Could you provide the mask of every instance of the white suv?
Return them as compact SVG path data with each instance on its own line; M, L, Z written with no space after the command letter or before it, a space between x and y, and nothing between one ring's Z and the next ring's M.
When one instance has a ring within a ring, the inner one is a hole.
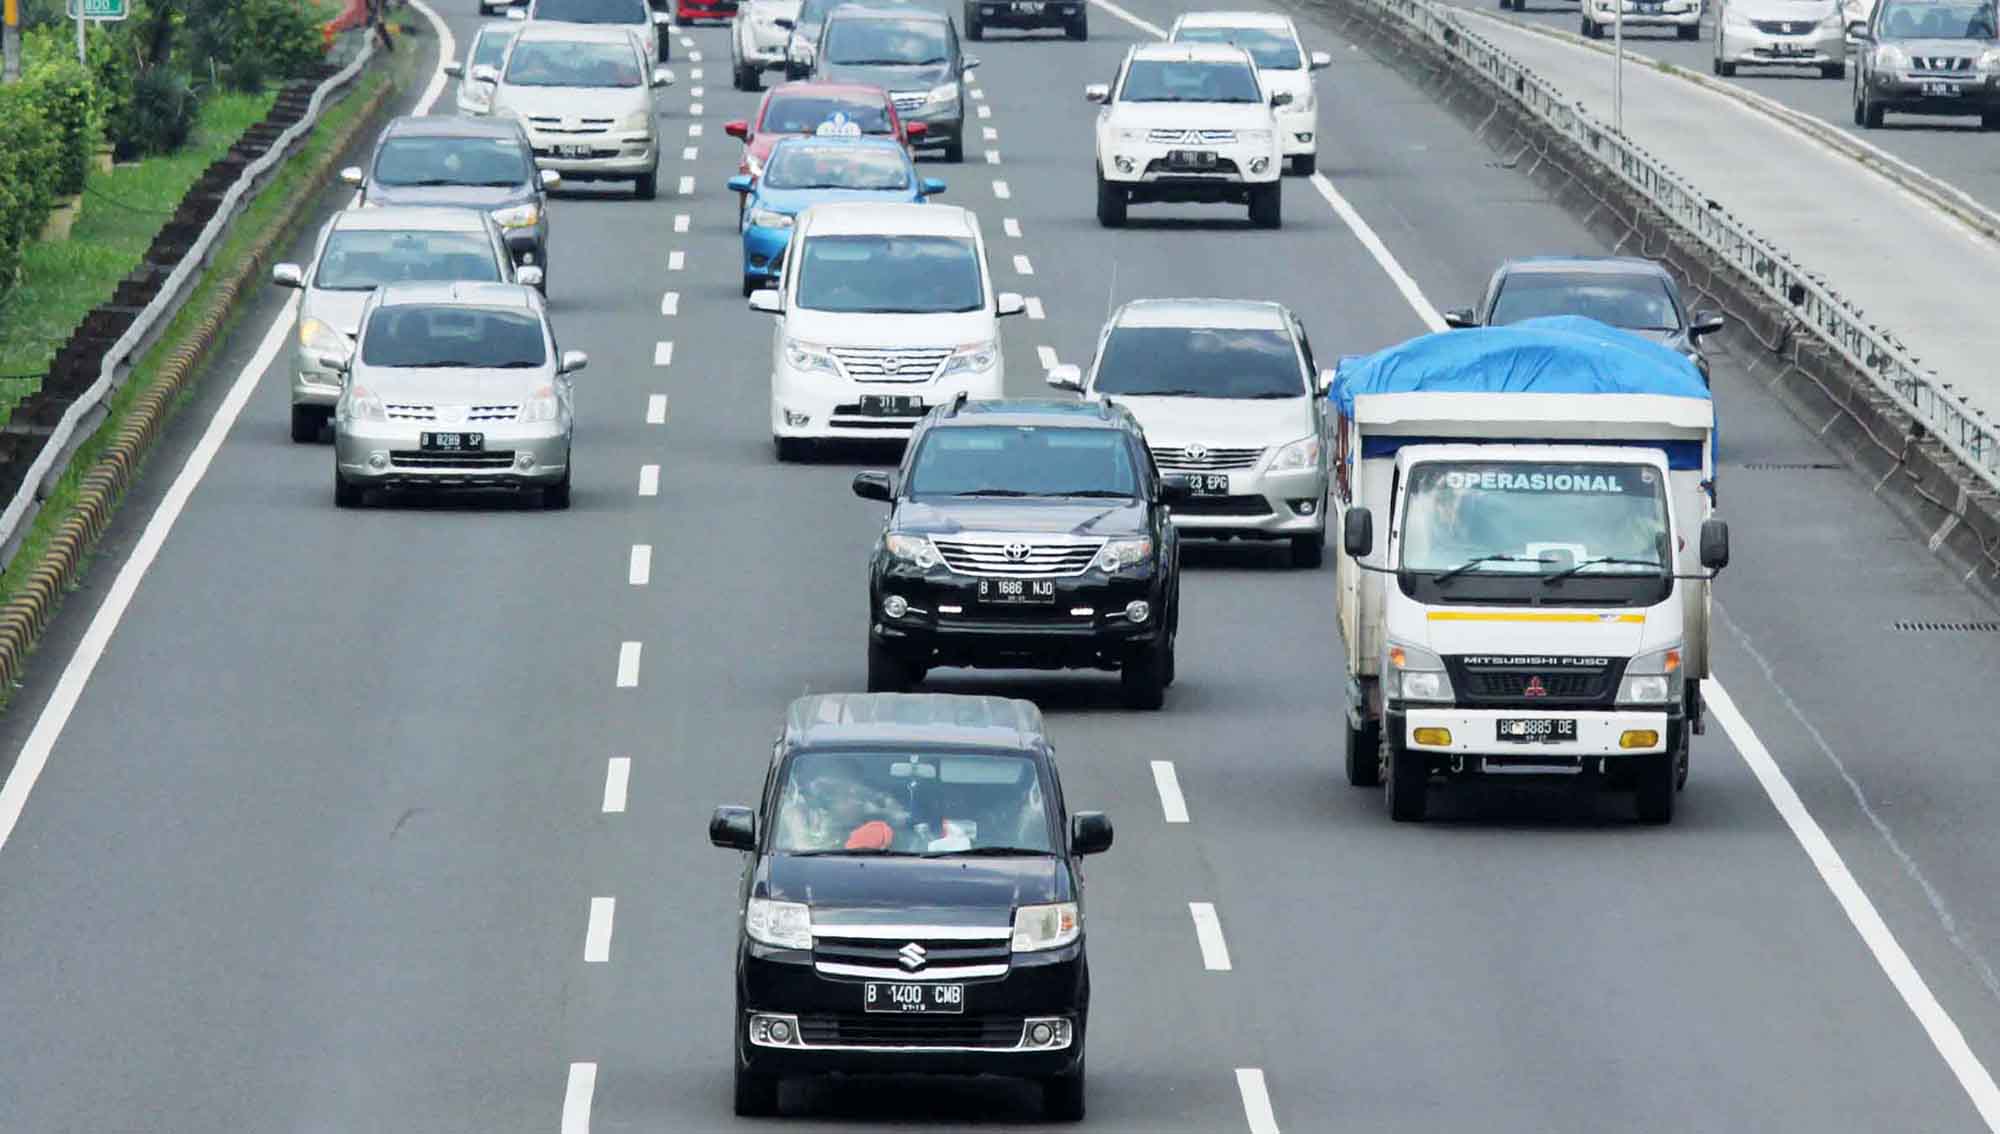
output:
M1282 151L1275 111L1293 102L1290 93L1270 92L1246 49L1228 44L1156 43L1129 49L1113 83L1086 86L1086 99L1103 104L1096 127L1097 213L1101 225L1114 228L1124 223L1129 202L1247 203L1251 221L1260 227L1277 228L1281 222Z
M820 439L877 440L904 438L928 409L962 394L975 399L997 398L1002 394L1004 361L996 320L1025 310L1021 295L993 292L983 239L976 216L964 208L935 204L836 203L810 207L796 217L776 288L752 292L750 308L778 315L772 346L771 430L779 460L800 459Z
M1276 112L1284 156L1291 162L1294 173L1308 177L1316 171L1317 139L1317 106L1312 73L1330 66L1333 58L1326 51L1304 51L1291 18L1278 13L1245 11L1190 12L1177 18L1169 31L1168 40L1177 43L1231 43L1250 51L1261 79L1270 91L1291 94L1291 103Z

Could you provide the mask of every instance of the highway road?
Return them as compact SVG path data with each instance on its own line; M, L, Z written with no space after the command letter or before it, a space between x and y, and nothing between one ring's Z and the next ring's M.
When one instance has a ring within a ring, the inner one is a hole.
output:
M746 116L754 97L730 90L724 31L702 27L676 46L659 201L581 189L556 202L550 282L562 345L592 353L580 379L575 506L562 514L440 499L336 512L327 450L287 441L283 374L257 348L283 297L269 296L155 458L0 726L0 1020L0 1131L731 1131L728 1084L736 858L704 840L712 805L753 800L787 699L862 685L867 551L883 514L847 487L880 453L779 467L766 434L768 325L740 299L727 119ZM1123 711L1111 676L944 673L933 688L1031 695L1047 709L1071 805L1110 811L1118 845L1091 866L1091 1126L1120 1131L1970 1131L1993 1128L2000 992L1986 961L1995 947L1995 664L1991 633L1896 628L1994 617L1740 366L1725 356L1715 366L1736 561L1718 587L1722 696L1673 827L1637 827L1624 800L1520 789L1449 793L1421 828L1390 824L1377 793L1346 787L1337 762L1340 672L1329 570L1296 573L1254 547L1190 553L1177 684L1159 714ZM1082 362L1110 304L1141 295L1275 296L1301 312L1321 359L1385 346L1426 329L1422 308L1472 296L1500 257L1597 248L1590 236L1396 73L1314 23L1306 38L1339 60L1322 78L1323 182L1287 181L1283 231L1250 230L1239 210L1137 208L1129 230L1101 231L1091 214L1089 81L1176 11L1164 0L1094 8L1089 43L997 36L979 45L977 133L963 166L925 165L984 220L999 286L1034 296L1046 317L1007 321L1010 393L1039 392L1038 354ZM1039 1126L1034 1093L1004 1082L860 1082L788 1090L784 1105L799 1130ZM1197 941L1191 903L1212 905L1223 946ZM460 39L474 26L470 0L442 14Z

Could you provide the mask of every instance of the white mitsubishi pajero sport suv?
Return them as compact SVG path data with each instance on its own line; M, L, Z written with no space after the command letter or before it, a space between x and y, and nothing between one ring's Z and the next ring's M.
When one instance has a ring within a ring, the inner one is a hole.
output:
M1097 216L1106 228L1123 225L1130 202L1247 203L1251 221L1260 227L1277 228L1281 222L1282 149L1274 111L1291 103L1291 94L1268 92L1247 50L1230 44L1158 43L1130 48L1113 83L1086 86L1086 99L1103 104L1096 127Z

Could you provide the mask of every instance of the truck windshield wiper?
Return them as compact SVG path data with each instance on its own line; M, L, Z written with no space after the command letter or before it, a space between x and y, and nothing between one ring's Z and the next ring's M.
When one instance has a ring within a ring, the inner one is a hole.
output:
M1538 562L1539 560L1508 554L1488 554L1474 557L1455 567L1441 573L1435 577L1434 582L1441 584L1468 572L1476 567L1489 562Z
M1025 856L1044 857L1050 854L1048 850L1010 846L986 846L956 850L940 851L927 853L924 857L950 857L961 856L1012 857Z
M1586 568L1601 564L1625 565L1651 567L1658 570L1663 567L1658 561L1605 556L1583 560L1569 567L1542 577L1542 582L1546 585L1574 576Z

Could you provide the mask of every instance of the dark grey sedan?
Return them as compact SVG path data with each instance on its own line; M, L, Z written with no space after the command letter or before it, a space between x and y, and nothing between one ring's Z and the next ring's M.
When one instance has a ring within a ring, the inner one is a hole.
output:
M1719 312L1700 310L1688 313L1674 279L1659 263L1641 258L1601 257L1538 257L1505 261L1493 274L1479 307L1445 311L1444 320L1452 327L1500 326L1546 316L1579 315L1652 339L1690 358L1706 383L1711 370L1700 340L1723 329L1725 319Z

